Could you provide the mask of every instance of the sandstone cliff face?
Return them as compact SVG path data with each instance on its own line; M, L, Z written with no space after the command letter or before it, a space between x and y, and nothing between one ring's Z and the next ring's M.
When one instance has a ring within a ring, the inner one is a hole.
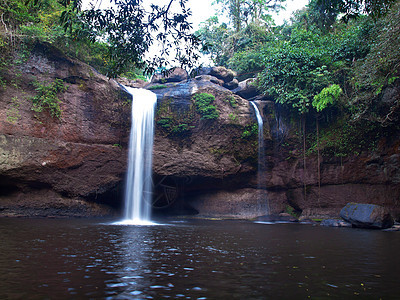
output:
M216 96L216 105L221 113L217 121L195 120L194 127L187 135L173 135L164 131L158 125L155 142L154 161L154 170L156 175L177 178L189 177L178 188L183 195L181 201L188 203L203 217L253 218L267 213L278 214L292 208L302 214L302 218L314 218L337 217L342 207L351 201L379 204L389 208L396 217L399 213L400 201L400 143L398 137L382 141L374 152L366 152L342 158L321 156L319 160L320 172L318 177L318 159L316 155L307 155L304 167L301 145L297 140L294 125L277 117L275 103L268 101L257 102L264 114L264 134L266 169L261 175L263 189L259 189L257 178L257 140L255 136L250 140L243 139L243 132L256 122L254 111L246 100L235 94L236 104L233 108L227 100L233 95L227 90L223 88L212 78L203 75L192 81L167 85L156 91L159 98L158 110L165 110L164 104L168 107L168 112L176 116L185 114L193 103L190 97L197 93L207 92Z
M55 215L78 216L98 216L110 214L111 210L100 203L107 200L103 195L118 187L124 175L126 153L118 146L126 143L130 114L126 96L117 84L98 74L89 66L64 56L51 46L44 44L37 44L28 60L22 64L14 67L4 76L8 83L6 89L0 91L0 215L33 215L44 216ZM39 113L33 112L31 99L36 93L32 84L35 80L44 83L52 82L56 78L61 79L67 88L60 96L62 113L60 119L51 116L45 111ZM116 193L108 202L117 201Z
M152 84L147 87L158 95L153 164L156 208L168 208L173 211L196 213L204 217L252 218L269 213L278 214L291 207L308 217L338 216L341 208L348 202L373 203L387 207L396 215L400 206L400 144L398 136L382 141L374 153L364 153L343 158L320 158L320 178L318 178L318 161L316 156L307 156L305 168L300 150L285 143L295 138L293 125L276 117L274 102L260 101L264 119L264 133L266 168L261 177L263 189L259 188L257 173L257 141L255 113L249 102L223 87L225 81L207 73L179 83ZM116 214L122 202L130 119L130 100L117 83L98 74L88 66L63 56L49 45L38 44L27 61L4 75L9 84L6 90L0 90L0 215L51 216L102 216ZM32 81L50 82L59 77L69 88L60 95L62 114L60 119L50 117L47 112L33 113L30 97L35 95ZM213 104L220 114L217 119L204 119L196 109L193 96L202 93L212 94L215 98ZM241 83L238 90L244 91Z
M238 175L242 173L254 172L254 160L257 156L257 150L254 144L257 140L255 134L252 138L246 139L242 138L243 131L249 126L256 125L254 112L250 107L249 102L233 94L228 90L208 81L198 80L193 80L173 85L167 85L162 89L153 90L158 96L158 104L156 120L157 126L154 147L154 158L153 169L156 175L184 177L188 176L204 178L221 179ZM212 94L215 98L213 104L219 112L219 117L214 120L203 119L195 110L193 96L202 93ZM188 125L189 129L183 132L176 132L164 129L159 120L166 118L173 120L171 126Z

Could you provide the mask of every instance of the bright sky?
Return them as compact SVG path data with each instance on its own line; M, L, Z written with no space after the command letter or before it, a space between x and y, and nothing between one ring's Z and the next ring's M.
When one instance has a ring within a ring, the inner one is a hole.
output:
M220 7L216 5L212 5L213 0L188 0L186 7L190 8L192 12L191 21L193 23L194 31L198 30L200 23L206 21L210 17L215 15ZM275 21L276 25L281 25L285 20L289 20L293 12L304 7L310 0L287 0L284 4L287 10L283 10L278 14L274 14L273 17ZM97 8L99 5L104 8L110 5L110 0L82 0L83 8L84 9L88 7L90 2L95 3ZM170 0L143 0L144 5L150 5L151 3L155 3L159 5L164 5L168 4ZM203 54L200 60L205 66L213 64L208 57ZM150 56L156 55L159 50L158 46L153 46L150 50ZM219 15L219 22L228 22L227 18ZM178 6L178 1L175 1L173 5Z
M217 12L217 6L210 4L215 0L188 0L187 6L191 8L192 14L192 21L195 29L199 28L198 27L199 23L203 22L213 15ZM277 16L276 14L273 16L276 24L281 25L285 19L289 20L292 13L297 10L303 8L307 3L308 5L309 0L287 0L285 5L287 10L280 12ZM146 0L144 1L150 1Z
M188 0L187 5L192 11L192 22L195 30L197 30L200 23L205 21L210 17L216 14L218 9L217 5L212 5L213 0ZM292 13L297 10L303 8L307 3L308 5L309 0L288 0L285 2L286 10L282 11L278 14L274 14L275 23L278 25L282 24L285 19L289 20ZM144 0L144 4L156 3L160 5L164 3L167 4L170 0ZM101 3L102 7L109 5L110 0L92 0L96 3ZM83 0L83 8L87 7L90 0ZM220 17L220 20L227 21Z

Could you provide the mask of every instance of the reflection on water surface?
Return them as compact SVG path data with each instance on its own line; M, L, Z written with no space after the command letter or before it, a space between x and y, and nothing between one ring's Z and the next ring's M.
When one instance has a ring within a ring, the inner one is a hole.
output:
M203 221L197 220L164 222L164 226L121 226L106 224L91 220L56 220L0 219L0 299L84 298L139 299L181 298L186 299L217 299L304 298L324 298L328 297L345 298L359 296L365 298L396 298L398 294L398 276L395 271L400 269L400 260L396 250L400 248L400 238L397 232L370 231L347 228L326 228L295 224L259 224L243 221Z

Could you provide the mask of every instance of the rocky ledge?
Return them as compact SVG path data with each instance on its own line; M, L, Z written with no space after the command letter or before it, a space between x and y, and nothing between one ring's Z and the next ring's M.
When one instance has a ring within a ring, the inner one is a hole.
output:
M127 85L144 86L157 94L156 129L154 148L154 164L155 208L167 213L192 213L202 217L253 218L269 213L277 215L287 211L301 214L301 218L315 218L338 217L343 206L352 201L382 205L398 219L400 203L400 140L398 136L381 141L374 153L364 152L343 158L307 156L305 162L299 151L295 125L265 96L260 96L249 80L237 83L232 72L223 68L207 68L193 78L180 71L170 75L173 80L159 78L151 83L123 81ZM87 65L64 56L49 44L36 44L31 56L24 64L15 66L2 75L9 84L0 93L0 215L5 216L103 216L118 213L122 203L128 138L130 125L130 98L117 83L97 73ZM39 112L32 111L32 97L38 95L33 82L48 84L60 79L67 90L59 94L62 113L60 118L52 117L47 111ZM264 120L265 171L257 177L258 143L256 116L249 99L256 100Z

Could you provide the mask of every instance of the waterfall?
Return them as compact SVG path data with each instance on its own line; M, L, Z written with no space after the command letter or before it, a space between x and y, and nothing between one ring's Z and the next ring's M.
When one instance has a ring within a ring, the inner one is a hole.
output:
M132 109L131 128L129 144L128 165L128 170L126 178L125 203L125 218L123 223L128 224L136 224L138 225L150 223L152 187L152 156L154 133L154 111L157 100L157 95L148 90L125 87L128 92L132 95Z
M263 124L263 120L260 112L257 105L253 101L249 101L253 107L254 108L258 124L258 169L257 178L258 188L261 194L263 194L262 190L265 190L266 188L265 178L264 174L265 170L265 158L264 143ZM264 197L260 197L260 201L266 200L268 199L261 199ZM269 213L268 210L268 202L267 205L267 214ZM262 205L260 202L260 209Z

